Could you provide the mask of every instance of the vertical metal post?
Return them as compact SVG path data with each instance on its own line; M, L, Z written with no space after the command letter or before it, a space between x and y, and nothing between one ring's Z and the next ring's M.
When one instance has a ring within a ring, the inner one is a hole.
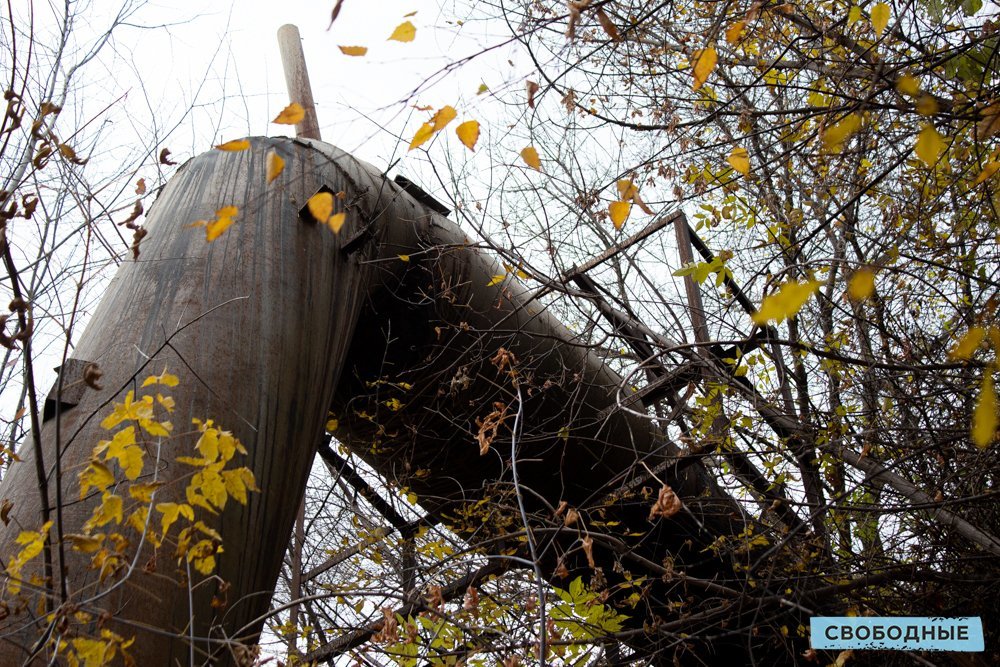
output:
M296 25L287 24L279 28L277 35L287 89L291 101L299 103L305 111L305 117L296 127L296 137L322 140L318 121L299 31Z
M285 24L279 28L277 34L279 47L288 94L291 101L299 103L306 112L302 122L296 125L296 136L318 140L322 140L300 35L298 28L292 24ZM294 601L301 597L302 571L303 567L302 552L304 532L305 494L304 491L296 520L294 545L290 564L291 570L290 599ZM297 654L297 632L294 627L298 624L299 606L296 602L289 610L289 624L295 633L287 637L289 663Z
M304 493L296 519L294 544L290 560L291 575L290 588L290 599L294 601L302 597L302 581L303 559L305 500ZM297 602L289 611L289 627L293 632L287 637L288 663L292 664L293 660L299 656L297 646L299 610L299 606Z
M699 344L705 344L709 338L706 319L699 287L690 274L683 278L687 297L689 311L694 333L695 342ZM694 261L691 245L690 230L686 217L682 216L674 225L675 235L680 259L683 264L689 264Z

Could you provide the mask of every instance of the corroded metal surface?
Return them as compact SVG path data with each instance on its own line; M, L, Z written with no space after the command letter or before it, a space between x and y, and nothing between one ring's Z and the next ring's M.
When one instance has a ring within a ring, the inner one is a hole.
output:
M194 636L222 638L220 623L229 637L252 634L260 625L245 627L266 610L317 441L322 433L330 401L362 301L365 270L339 251L337 238L327 229L299 221L298 210L321 185L357 192L361 167L346 157L339 165L313 149L286 139L253 139L253 149L234 153L212 151L191 160L173 178L151 209L139 259L123 263L74 351L74 357L98 363L103 373L103 391L84 391L75 407L60 412L65 507L63 533L78 533L98 499L78 500L77 475L95 444L108 435L98 424L105 413L148 375L168 370L181 378L175 390L174 437L163 449L157 478L168 483L156 496L157 503L177 498L193 470L172 460L178 454L193 454L193 418L210 419L234 433L248 448L250 465L262 490L244 508L231 500L218 518L200 517L219 531L228 550L219 556L218 576L232 583L224 616L210 606L215 584L203 585L194 591ZM159 632L191 634L187 589L174 581L180 573L172 546L165 544L152 562L148 544L129 577L109 594L79 559L71 560L69 588L75 600L89 600L91 608L106 608L122 621L115 629L124 635L138 634L133 652L143 665L188 663L188 647ZM24 462L13 467L0 492L13 503L12 521L0 538L0 552L10 555L19 527L36 528L41 524L30 453ZM190 226L193 221L210 219L225 204L239 207L237 222L215 241L207 243L204 229ZM0 664L19 664L25 655L14 650L15 641L31 646L38 633L34 628L31 636L7 636ZM283 177L269 186L265 182L267 152L274 149L287 161ZM42 430L46 465L51 475L55 443L55 418ZM370 216L365 199L355 202L347 232ZM10 633L23 619L11 616L4 631ZM196 657L215 648L199 640ZM147 461L157 453L149 446ZM143 625L160 630L146 633Z

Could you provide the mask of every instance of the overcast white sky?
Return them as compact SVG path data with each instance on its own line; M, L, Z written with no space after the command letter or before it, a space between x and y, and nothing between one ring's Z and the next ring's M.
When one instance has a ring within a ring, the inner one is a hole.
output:
M381 167L389 163L401 148L394 133L410 136L429 114L396 103L451 61L502 41L504 34L486 30L504 27L475 21L457 25L454 20L469 11L449 0L344 0L338 20L327 30L333 2L238 0L212 0L195 4L177 0L149 4L137 13L134 22L150 26L171 24L163 30L128 30L121 32L115 46L122 59L113 66L134 68L146 91L130 87L128 106L144 105L147 96L164 121L181 114L197 90L199 103L186 134L172 142L187 141L186 151L207 150L212 143L246 134L288 134L290 129L268 123L288 101L276 39L276 30L285 23L295 23L300 29L324 139ZM508 59L521 60L516 45L499 49L471 65L448 74L412 102L439 107L447 103L456 107L460 119L482 115L488 96L475 95L481 82L495 89L512 82L523 87L522 78L530 71L508 65ZM417 27L416 39L408 44L386 40L394 28L406 19ZM338 45L361 45L370 48L365 57L348 57L339 52ZM97 0L97 4L112 6L114 0Z

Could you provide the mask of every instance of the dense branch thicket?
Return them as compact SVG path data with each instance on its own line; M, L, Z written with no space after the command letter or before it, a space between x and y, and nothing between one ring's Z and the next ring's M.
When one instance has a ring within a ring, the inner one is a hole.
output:
M730 641L764 662L910 661L908 654L816 655L804 640L810 615L981 615L989 638L999 630L993 609L998 577L994 376L1000 332L997 328L998 238L996 181L1000 125L995 17L977 3L754 3L526 2L479 6L463 19L502 22L531 58L534 71L494 92L509 109L509 131L482 161L456 166L444 183L459 216L505 258L506 279L541 285L540 299L625 377L616 393L620 410L645 417L683 449L634 458L641 479L634 489L614 478L593 498L624 497L637 490L647 508L658 509L659 472L695 459L711 467L748 515L740 536L717 534L710 550L736 566L697 588L684 557L654 537L670 519L652 513L642 526L623 530L600 501L529 516L532 534L573 533L567 554L612 547L616 580L581 559L584 578L606 608L630 617L615 633L598 623L563 646L567 625L556 623L553 659L715 662L711 647ZM411 606L409 641L378 635L356 655L469 660L468 650L529 658L508 624L511 614L530 629L534 607L501 586L487 589L503 606L488 616L508 632L477 630L475 605L446 607L437 595L447 578L430 584L437 613L445 609L462 634L441 642ZM482 521L502 519L506 531L524 530L510 496L493 488ZM509 392L503 401L483 403L481 420L503 421L519 404ZM461 393L469 371L460 355L439 391ZM399 453L397 481L420 491L422 470L401 470L409 459ZM540 154L540 175L510 156L527 144ZM568 588L572 577L556 563L537 575ZM623 443L607 440L607 457L621 455ZM424 542L416 558L439 558ZM511 432L501 427L497 441L508 447ZM483 437L475 422L455 425ZM348 650L336 641L321 656ZM401 576L400 591L421 589ZM386 414L372 420L378 429L393 419ZM545 431L528 417L522 428ZM409 426L419 444L420 419ZM415 548L404 538L399 554Z
M638 385L657 374L656 365L698 364L697 391L663 398L649 415L695 454L712 463L757 518L752 537L723 546L743 555L744 569L731 584L745 595L740 606L757 604L761 587L789 591L789 599L813 611L890 615L982 614L990 637L997 631L992 599L998 582L994 373L1000 333L997 328L998 238L996 181L999 122L996 19L977 3L739 3L525 2L494 7L533 58L536 71L506 100L523 119L517 131L540 152L545 175L519 195L507 191L498 229L510 229L512 262L573 299L578 321ZM590 274L594 293L625 314L632 330L599 315L589 287L559 278L648 221L621 179L630 179L654 216L682 209L708 251L677 266L672 236L627 249ZM683 295L681 277L701 284L705 334L687 316L696 304ZM719 629L756 637L769 614L745 621L719 614ZM757 309L769 294L781 294L774 312L751 319L744 297ZM703 613L716 602L693 595L679 615ZM794 284L810 295L798 310L787 287ZM619 201L632 210L623 224ZM635 344L635 331L651 355ZM777 629L795 636L802 628Z

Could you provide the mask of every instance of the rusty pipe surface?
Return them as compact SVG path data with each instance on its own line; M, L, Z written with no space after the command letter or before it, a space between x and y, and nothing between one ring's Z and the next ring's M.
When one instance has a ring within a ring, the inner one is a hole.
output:
M363 300L365 271L339 250L339 240L329 230L299 217L306 200L324 185L354 192L358 171L306 145L287 139L253 138L251 149L239 152L210 151L188 161L169 182L149 212L138 261L124 261L74 349L73 358L99 364L104 389L86 389L73 406L65 406L42 427L44 459L54 489L53 460L60 456L64 499L62 534L79 534L101 497L92 491L81 500L78 476L98 442L111 436L99 422L128 392L147 393L160 387L141 388L144 377L167 370L180 378L179 386L169 389L175 401L172 438L164 442L148 436L142 444L146 463L138 482L162 481L153 503L186 501L185 488L195 470L175 460L179 455L196 456L193 418L210 419L239 438L250 453L233 461L252 469L261 493L252 493L245 507L231 499L217 516L199 508L196 518L221 536L225 551L218 555L216 574L231 585L227 595L192 569L193 592L189 606L187 563L175 555L177 531L155 552L147 538L136 555L140 535L124 526L115 528L130 540L120 567L110 576L88 568L91 555L75 553L67 542L69 602L97 618L103 612L114 618L107 627L125 637L137 636L131 652L140 665L188 663L192 652L197 661L226 650L226 638L252 637L262 624L253 621L266 611L311 462ZM0 496L13 502L10 525L0 528L0 554L7 558L18 550L13 541L20 530L37 530L41 524L30 443L21 449L26 462L13 466L0 487ZM24 599L20 614L9 615L0 628L0 665L21 664L48 623L38 613L35 597L27 587L20 595L7 595L12 610ZM235 224L209 244L204 228L190 226L197 220L212 220L219 208L238 206ZM286 160L283 175L269 186L266 182L266 155L273 150ZM126 497L128 483L119 470L114 490ZM161 515L153 509L149 526L159 528ZM226 608L212 606L212 597L227 598ZM62 450L55 452L57 420ZM94 624L76 630L98 632ZM79 376L64 381L79 385Z

